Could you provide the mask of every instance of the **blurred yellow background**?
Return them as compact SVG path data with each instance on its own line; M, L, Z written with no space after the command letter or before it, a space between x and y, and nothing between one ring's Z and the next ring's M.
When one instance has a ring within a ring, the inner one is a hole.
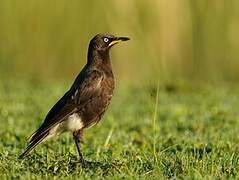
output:
M0 66L1 80L8 78L17 78L41 81L72 80L78 73L86 61L86 57L89 40L96 34L100 32L106 32L118 35L129 36L132 40L113 48L111 54L116 77L122 81L137 82L147 81L151 77L164 81L170 81L180 79L196 80L233 81L239 80L239 0L233 0L134 0L101 0L93 1L71 0L41 0L37 1L29 0L0 0Z

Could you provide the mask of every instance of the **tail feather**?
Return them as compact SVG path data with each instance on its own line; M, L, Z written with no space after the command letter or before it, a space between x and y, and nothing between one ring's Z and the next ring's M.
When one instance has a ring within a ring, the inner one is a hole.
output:
M44 132L46 133L40 134L40 136L36 136L38 135L36 133L30 140L29 144L26 149L19 157L19 159L21 159L25 157L27 155L40 143L47 137L49 133L48 132Z

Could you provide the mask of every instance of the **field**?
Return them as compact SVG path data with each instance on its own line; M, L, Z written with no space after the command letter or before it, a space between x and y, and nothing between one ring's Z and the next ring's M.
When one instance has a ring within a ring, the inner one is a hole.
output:
M186 83L155 86L154 84L140 87L118 85L110 108L99 124L85 132L83 147L85 158L89 161L84 169L77 161L78 155L74 143L70 134L66 134L46 142L37 147L25 160L18 160L18 156L25 147L27 138L39 125L47 111L62 94L70 84L65 82L59 83L37 84L22 81L18 82L2 83L0 87L0 169L1 179L38 179L65 178L69 179L80 178L105 178L112 179L125 178L129 179L142 178L148 179L171 178L175 177L180 178L212 179L216 178L239 178L239 141L238 137L239 127L239 90L238 86L212 85L200 85L192 87Z
M173 1L163 0L100 0L96 1L62 0L42 1L22 0L1 0L0 5L0 179L74 179L78 178L91 179L163 179L167 178L192 179L239 179L239 109L239 22L239 0L222 0L218 1L198 0L177 0ZM71 135L66 133L59 137L40 144L24 161L18 160L18 156L26 146L27 139L39 126L48 111L70 86L74 78L86 61L88 45L91 38L99 33L109 33L118 36L128 36L131 40L118 45L111 50L113 70L117 78L117 85L112 103L99 125L85 131L83 147L85 159L89 161L84 169L78 162L78 154Z

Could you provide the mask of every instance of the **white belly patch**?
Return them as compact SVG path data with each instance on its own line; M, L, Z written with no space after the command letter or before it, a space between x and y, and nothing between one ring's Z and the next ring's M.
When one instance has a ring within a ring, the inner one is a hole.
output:
M70 131L73 132L81 129L85 126L84 125L82 120L77 113L75 113L71 115L66 120L61 123L57 125L53 128L50 131L49 135L52 136L58 135L66 131Z
M68 130L74 132L74 131L82 129L84 125L82 120L77 113L72 114L71 116L69 116L67 120L63 122L63 126L65 126L66 130Z

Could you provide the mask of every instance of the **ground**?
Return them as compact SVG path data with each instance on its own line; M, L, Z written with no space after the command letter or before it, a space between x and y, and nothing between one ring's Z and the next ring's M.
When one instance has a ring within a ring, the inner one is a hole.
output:
M57 138L47 141L40 145L24 160L19 160L18 157L25 147L27 139L39 125L49 109L71 84L67 83L51 83L45 84L29 83L17 81L10 83L0 83L0 173L1 179L19 178L23 179L80 178L101 178L115 179L124 178L131 179L140 178L144 179L185 178L189 179L239 178L239 140L238 136L239 128L239 87L231 85L208 85L195 87L172 84L158 87L154 85L134 86L118 85L111 105L100 123L93 128L86 130L82 146L85 157L88 162L84 169L78 162L78 155L71 134L64 134Z

